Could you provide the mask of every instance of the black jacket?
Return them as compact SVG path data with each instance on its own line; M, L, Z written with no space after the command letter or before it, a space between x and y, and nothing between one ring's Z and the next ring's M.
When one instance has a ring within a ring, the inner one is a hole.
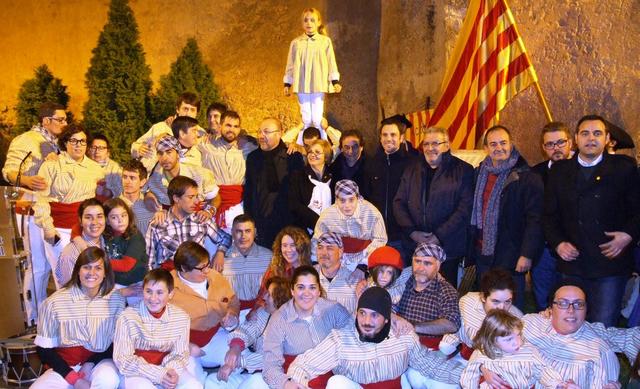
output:
M389 241L394 241L402 239L401 229L397 224L393 212L393 201L400 183L405 167L418 155L417 150L401 145L400 149L393 154L387 155L380 146L375 155L366 161L364 180L361 192L365 198L377 207L383 217Z
M603 159L594 169L593 173L588 181L580 178L581 173L576 154L572 159L555 162L549 173L549 178L545 193L544 222L544 232L549 246L555 250L558 244L564 241L572 243L581 253L575 261L558 260L558 270L565 274L591 278L630 274L632 269L632 248L640 236L640 182L634 161L624 156L604 154ZM632 243L616 258L611 260L602 255L599 245L612 240L603 232L624 231L632 237Z
M313 230L320 216L308 207L315 185L309 179L309 174L316 179L315 174L308 165L302 170L297 170L291 174L289 190L289 207L292 217L292 224L293 224L306 230L308 228ZM324 174L321 181L326 182L331 179L331 175L325 166ZM334 196L333 191L334 183L332 179L330 184L332 204Z
M549 160L545 160L545 161L539 163L533 166L531 169L534 173L536 173L540 176L542 180L544 185L546 185L548 178L548 173L550 169L548 163L549 165Z
M243 195L244 211L255 219L257 231L256 243L264 247L271 247L277 233L285 226L291 222L291 218L288 203L288 188L290 175L297 170L301 170L304 166L302 155L298 153L287 155L287 146L281 141L276 148L276 155L274 161L277 177L279 190L275 192L270 192L268 187L267 178L264 172L264 152L260 149L256 149L248 155L246 162L246 168L245 183Z
M539 175L531 171L524 158L520 158L510 173L501 194L497 238L494 254L490 259L492 266L514 271L519 257L524 256L536 263L541 256L544 244L541 222L541 216L543 209L543 200L544 190L542 181ZM473 260L477 261L481 254L480 249L477 245L477 241L481 237L479 229L472 227L470 246L469 252ZM476 168L476 180L478 168Z
M395 219L402 231L406 240L411 241L409 235L414 231L424 231L434 233L440 241L448 257L461 257L466 255L467 229L473 204L473 189L474 171L471 165L447 152L442 154L442 161L431 181L427 198L426 209L424 206L423 195L425 188L424 177L427 166L425 158L416 158L404 171L393 205Z
M352 177L345 173L344 164L346 164L344 155L341 153L339 154L329 167L329 171L331 174L333 181L334 186L336 184L334 183L343 179L349 179L353 181L357 184L359 188L363 188L364 178L364 172L367 158L364 151L363 151L360 158L356 163L356 168L355 173Z

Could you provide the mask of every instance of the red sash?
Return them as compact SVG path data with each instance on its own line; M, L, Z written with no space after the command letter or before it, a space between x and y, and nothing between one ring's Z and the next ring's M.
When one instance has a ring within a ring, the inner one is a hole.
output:
M464 343L462 343L460 354L464 360L469 360L474 350L474 349L469 347Z
M484 376L481 375L480 377L479 384L483 383L484 382L485 382ZM509 386L506 386L507 389L513 389ZM535 387L535 385L530 388L532 389L536 388Z
M253 308L256 303L257 299L252 299L254 300L240 300L240 310L249 309L253 309Z
M162 362L165 356L169 355L169 352L165 352L154 350L147 350L135 349L134 355L138 356L143 358L147 363L155 365L161 365Z
M200 330L190 329L190 342L195 344L199 347L203 347L208 344L211 339L215 336L220 327L219 324L204 331Z
M70 367L77 365L82 364L95 354L95 352L88 350L82 346L73 346L71 347L59 347L55 349L60 356Z
M397 378L389 380L374 383L366 384L359 384L361 385L363 389L401 389L401 379L402 378L398 377Z
M327 385L329 378L334 375L330 370L329 372L319 376L309 381L308 386L311 389L325 389ZM290 365L297 356L292 355L288 355L284 354L284 360L283 369L286 373Z
M219 194L221 198L221 203L217 210L216 217L215 215L217 227L223 228L227 227L224 216L224 214L229 208L242 202L243 190L243 185L219 185Z
M352 237L343 236L342 241L344 248L344 254L351 254L360 252L364 250L368 247L372 240L365 240Z
M68 229L72 228L74 224L78 223L79 218L78 213L79 208L82 202L68 203L51 202L49 203L51 210L51 216L53 219L53 223L56 228L63 228Z
M168 260L160 264L160 267L168 271L171 271L175 269L175 266L173 260Z
M423 335L419 335L419 339L420 343L430 349L437 350L439 350L439 344L442 339L442 336Z

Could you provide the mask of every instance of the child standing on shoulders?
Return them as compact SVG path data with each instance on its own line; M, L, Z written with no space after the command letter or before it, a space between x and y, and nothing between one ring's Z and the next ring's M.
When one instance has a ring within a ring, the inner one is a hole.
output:
M339 82L340 75L338 71L331 39L324 35L324 28L319 11L314 8L306 8L302 14L302 22L304 33L293 40L290 45L285 74L283 79L285 96L289 96L292 92L297 94L304 128L312 126L320 129L323 116L325 93L340 92L342 88Z

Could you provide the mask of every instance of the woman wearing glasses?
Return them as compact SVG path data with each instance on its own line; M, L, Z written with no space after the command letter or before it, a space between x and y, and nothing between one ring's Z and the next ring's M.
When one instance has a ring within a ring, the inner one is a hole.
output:
M330 206L333 202L332 195L333 191L331 187L331 174L328 170L328 164L332 159L332 152L330 144L326 140L316 139L308 147L306 167L302 170L292 173L290 180L289 199L289 206L294 224L312 233L321 211Z
M88 133L79 125L69 125L62 133L58 139L58 145L62 151L58 159L45 161L40 168L38 174L46 181L46 188L38 192L38 200L34 206L35 222L43 231L46 256L51 268L55 269L61 251L70 241L71 227L77 223L78 209L83 200L101 195L97 190L98 181L104 180L105 174L101 166L86 156L86 152L88 141ZM57 290L61 287L56 281Z

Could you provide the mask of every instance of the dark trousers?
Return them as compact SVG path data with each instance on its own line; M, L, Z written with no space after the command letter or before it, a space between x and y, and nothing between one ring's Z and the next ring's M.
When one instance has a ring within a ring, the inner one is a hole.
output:
M545 247L542 256L536 265L531 268L532 287L535 301L538 310L545 310L549 305L549 297L557 284L562 279L556 268L556 259L549 248Z

